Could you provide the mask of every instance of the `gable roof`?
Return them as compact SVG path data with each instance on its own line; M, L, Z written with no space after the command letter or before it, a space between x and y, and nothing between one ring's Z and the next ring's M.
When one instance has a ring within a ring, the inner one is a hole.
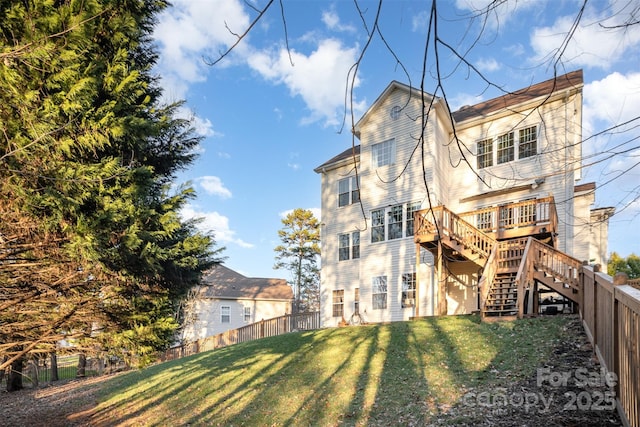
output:
M482 118L492 113L513 107L519 104L534 101L535 99L548 97L555 93L567 90L580 90L583 85L583 70L577 70L531 86L470 106L465 106L450 114L456 123L477 118ZM358 130L362 124L377 108L393 90L402 90L412 95L421 93L419 90L393 80L386 88L355 125L354 131L358 136ZM360 151L360 144L342 152L314 169L315 173L321 173L324 169L337 167L351 159L354 155L359 157ZM446 110L445 104L438 99L438 103ZM432 96L426 92L425 96Z
M287 283L285 279L269 278L249 278L228 268L219 263L206 273L203 278L204 283L200 290L200 295L209 298L232 299L284 300L293 300L293 295L292 289Z
M583 83L583 70L577 70L519 90L514 92L473 105L464 107L452 113L453 118L457 123L474 118L480 117L484 117L493 112L512 107L518 104L533 100L537 98L548 97L554 93L570 89L578 89L582 87Z
M353 156L359 157L360 153L360 145L356 145L349 148L325 162L319 166L314 169L314 172L319 173L323 172L323 169L330 167L334 167L341 162L353 159Z

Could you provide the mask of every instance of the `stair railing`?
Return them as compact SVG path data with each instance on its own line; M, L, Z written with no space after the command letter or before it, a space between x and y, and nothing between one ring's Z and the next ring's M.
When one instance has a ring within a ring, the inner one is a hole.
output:
M534 266L536 270L548 274L565 285L564 287L570 289L572 293L576 296L575 300L579 302L582 292L579 276L580 271L582 267L582 262L556 249L535 239L532 244Z
M516 277L514 282L517 287L517 296L518 318L523 318L525 309L524 307L525 295L525 289L531 289L533 283L535 270L534 269L534 251L532 248L534 240L532 237L528 237L525 246Z
M478 284L478 288L480 293L480 311L483 316L485 311L486 302L488 298L490 289L492 285L497 272L498 264L497 260L498 246L496 243L493 248L487 260Z

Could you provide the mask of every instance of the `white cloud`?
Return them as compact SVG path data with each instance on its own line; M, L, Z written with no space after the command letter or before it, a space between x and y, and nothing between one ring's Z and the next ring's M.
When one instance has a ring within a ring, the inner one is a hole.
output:
M602 131L636 118L640 109L640 71L626 74L614 72L601 79L584 85L583 128L583 139L587 139L583 146L585 157L584 164L600 162L586 168L586 180L595 180L600 185L607 185L597 194L601 204L621 207L638 195L638 184L640 177L640 168L637 164L640 157L640 151L637 147L640 139L640 131L637 120L607 132ZM630 215L636 215L638 211L632 206L625 211ZM600 132L604 133L594 138L589 137Z
M328 29L335 31L344 32L355 32L356 28L352 25L344 24L341 22L340 18L335 10L335 5L331 9L331 10L323 12L322 17L322 21Z
M629 17L629 12L624 9L628 4L621 9L616 9L619 3L605 6L603 13L588 8L567 44L564 40L570 32L577 15L559 17L551 26L535 28L531 34L530 41L535 53L534 61L548 60L562 55L562 62L573 67L595 67L603 69L609 69L618 61L624 58L626 52L640 44L640 27L636 25L625 28L610 28L623 24Z
M198 224L198 228L205 233L213 233L215 239L217 243L225 244L232 243L244 248L252 248L255 246L240 239L235 236L235 231L231 230L229 224L229 219L215 211L209 212L203 212L196 209L198 208L191 205L187 205L180 212L182 218L186 220L195 219L199 219L202 221Z
M458 9L468 11L475 16L479 12L486 12L486 23L492 28L506 27L508 21L515 18L518 13L531 11L529 10L533 8L545 8L544 2L540 0L525 0L497 2L494 0L456 0L455 4Z
M456 111L462 107L467 106L474 105L483 101L481 96L472 95L464 93L460 93L453 97L448 97L447 100L449 103L449 107L452 111Z
M429 13L426 11L422 11L412 16L412 32L426 32L427 28L429 24Z
M231 191L225 187L220 178L215 176L204 176L197 179L200 185L207 193L212 195L216 195L224 199L233 197Z
M249 65L266 79L278 84L283 84L288 88L291 95L301 97L310 111L310 115L304 119L305 124L321 120L327 125L337 125L341 123L341 115L344 110L345 89L347 85L346 77L351 66L355 63L358 52L356 48L344 47L338 39L325 39L319 41L317 49L308 55L291 49L291 62L287 50L282 48L275 52L263 51L252 55L248 60ZM364 103L355 103L357 111L363 111ZM354 83L355 88L360 85L357 77Z
M500 65L495 59L491 58L485 59L486 58L482 58L477 61L476 62L475 66L481 71L486 72L491 72L496 71L500 69Z

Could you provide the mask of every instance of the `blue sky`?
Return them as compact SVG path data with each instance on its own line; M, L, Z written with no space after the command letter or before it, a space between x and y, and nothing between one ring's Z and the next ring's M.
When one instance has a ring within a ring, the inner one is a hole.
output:
M207 64L217 59L247 28L268 0L172 0L173 6L161 15L154 34L160 56L157 66L167 101L186 99L183 115L193 118L197 129L204 137L196 164L180 175L178 183L190 181L199 195L183 212L184 217L204 217L202 228L214 231L218 246L225 246L226 266L250 277L289 277L289 272L272 269L282 217L295 208L312 209L319 217L320 199L320 178L312 169L352 145L351 127L393 79L436 92L434 43L429 42L424 79L422 74L431 1L383 0L378 22L379 32L367 43L378 9L378 1L349 1L291 0L275 1L245 39L214 67ZM501 90L515 90L573 70L585 70L583 137L586 169L584 181L598 184L595 207L616 207L617 213L610 221L609 250L623 255L640 254L640 118L640 25L624 26L625 22L638 21L640 12L633 2L590 1L586 4L579 26L571 27L584 2L569 0L509 1L481 16L476 11L491 2L485 0L438 1L438 38L461 54L472 67L460 62L444 44L438 44L438 57L443 85L437 96L446 95L452 110L504 94ZM356 75L349 71L362 55ZM563 43L569 31L574 33L568 45ZM629 121L611 133L602 131ZM478 72L497 86L488 86Z

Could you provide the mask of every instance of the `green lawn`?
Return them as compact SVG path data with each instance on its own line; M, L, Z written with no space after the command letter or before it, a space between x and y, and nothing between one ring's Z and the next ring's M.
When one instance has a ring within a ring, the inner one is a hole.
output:
M109 381L103 391L95 420L113 425L204 425L245 426L296 425L419 425L431 421L463 396L469 388L498 384L506 379L517 380L533 375L538 364L547 357L570 319L562 316L518 320L513 322L481 323L476 315L424 319L419 321L321 330L289 334L223 348L121 375Z

